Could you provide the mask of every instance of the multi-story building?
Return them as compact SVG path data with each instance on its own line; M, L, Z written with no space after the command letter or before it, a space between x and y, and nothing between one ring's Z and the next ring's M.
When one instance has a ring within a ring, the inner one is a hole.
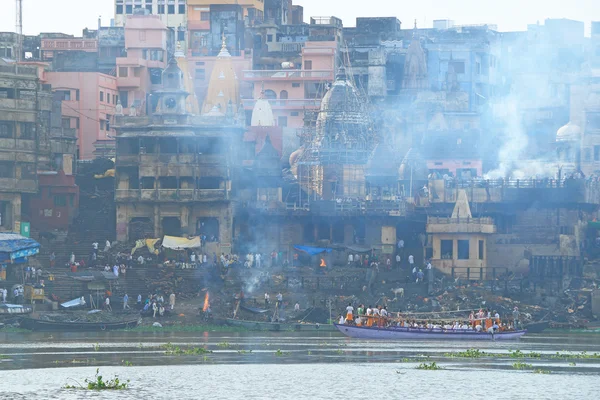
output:
M77 188L72 180L75 135L72 129L62 129L60 115L60 102L54 101L50 86L44 83L46 79L43 75L43 65L26 65L0 60L0 230L19 230L20 221L30 221L34 227L42 227L65 228L68 224L69 213L63 213L63 219L56 219L55 207L74 208L77 201ZM41 208L36 206L37 199L43 199L51 205ZM54 177L60 177L61 185Z
M159 16L161 20L168 28L174 32L177 41L185 48L187 44L187 7L186 0L115 0L115 26L126 26L127 22L127 17L134 14L141 15L154 15Z
M203 116L191 115L188 111L189 105L188 78L179 67L177 59L172 59L162 75L162 86L152 94L158 98L157 110L151 115L131 117L121 115L117 117L116 191L117 213L117 240L133 239L148 236L202 234L221 244L217 251L229 252L233 236L232 182L237 155L236 146L242 142L243 128L235 117L233 103L221 110L214 104L212 112ZM223 84L217 79L216 85Z

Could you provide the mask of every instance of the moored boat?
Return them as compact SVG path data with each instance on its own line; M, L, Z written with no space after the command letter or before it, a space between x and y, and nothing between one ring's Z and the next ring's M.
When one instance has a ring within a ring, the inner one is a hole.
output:
M115 330L133 328L137 326L139 321L137 319L133 320L110 322L77 322L44 320L32 318L23 318L20 323L21 328L37 331L65 331L69 332L76 331L96 331Z
M498 332L493 334L485 332L478 332L474 330L465 330L461 329L453 330L418 328L396 327L379 328L377 327L360 327L351 325L339 324L333 324L342 334L353 338L364 339L391 340L420 340L424 339L443 340L512 340L517 339L525 334L527 330Z
M0 317L14 317L32 313L34 309L30 306L18 304L0 304Z

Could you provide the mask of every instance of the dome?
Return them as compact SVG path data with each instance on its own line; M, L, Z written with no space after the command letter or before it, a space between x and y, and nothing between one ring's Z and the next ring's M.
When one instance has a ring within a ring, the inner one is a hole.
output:
M581 128L577 125L571 122L569 122L558 130L556 134L556 142L576 141L580 140L581 136Z
M268 127L276 125L271 106L267 100L260 98L262 99L258 99L253 109L251 121L251 126L259 126Z
M414 148L410 148L404 158L398 170L399 179L402 180L425 180L428 178L429 170L426 161L418 150Z
M298 160L300 156L304 153L304 149L305 148L301 147L295 151L291 154L289 158L289 162L290 166L294 166Z
M322 100L317 122L317 135L322 144L326 146L336 143L347 145L355 143L360 147L366 148L369 129L369 120L364 101L355 87L347 78L344 68L340 68L335 81L332 86L324 96Z

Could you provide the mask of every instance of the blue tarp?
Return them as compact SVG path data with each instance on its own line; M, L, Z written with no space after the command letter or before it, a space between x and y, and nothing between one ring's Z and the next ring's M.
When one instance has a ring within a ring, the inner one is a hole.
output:
M20 235L16 233L8 232L6 233L0 233L0 262L18 262L26 257L33 255L38 254L40 245L37 241Z
M325 252L329 253L333 251L332 250L331 248L323 248L308 246L294 245L294 248L299 251L301 251L307 253L312 256Z

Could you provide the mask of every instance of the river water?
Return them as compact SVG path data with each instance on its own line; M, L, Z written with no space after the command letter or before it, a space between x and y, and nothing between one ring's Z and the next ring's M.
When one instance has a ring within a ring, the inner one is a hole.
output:
M148 399L345 399L351 398L401 399L462 399L476 397L507 399L596 399L600 390L600 359L564 360L545 357L538 359L512 359L506 353L510 350L533 351L548 355L563 351L600 353L600 335L564 334L527 335L518 342L446 342L424 341L384 342L353 340L332 332L308 333L233 333L104 332L94 333L0 333L0 399L123 399L127 398ZM105 378L118 377L131 380L126 391L97 392L63 389L64 384L76 385L94 376L97 367ZM470 359L448 357L448 353L469 349L476 348L502 356ZM164 344L184 349L202 347L213 352L205 354L189 355L166 354ZM417 366L424 362L437 362L444 370L417 370ZM516 362L533 364L526 370L517 370L512 366ZM550 374L534 373L534 369L543 369Z

